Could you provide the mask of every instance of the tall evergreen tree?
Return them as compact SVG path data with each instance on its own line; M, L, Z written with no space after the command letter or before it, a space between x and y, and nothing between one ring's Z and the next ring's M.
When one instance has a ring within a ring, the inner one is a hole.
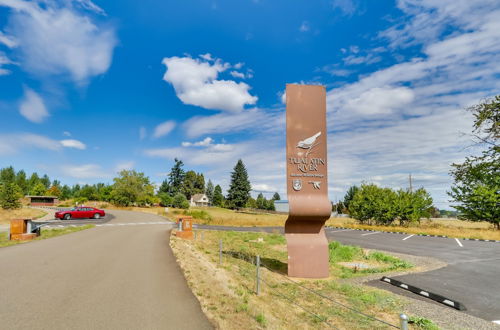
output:
M196 193L205 193L205 179L203 174L201 173L197 173L196 178L195 185Z
M47 174L45 174L40 180L47 190L48 188L49 190L51 183L50 179Z
M182 167L184 165L182 161L175 158L174 161L175 163L170 172L169 176L170 194L173 196L177 194L179 192L181 192L184 180L185 174L185 172Z
M158 194L162 193L165 194L169 194L170 192L170 186L168 180L169 179L165 179L160 186L158 192Z
M61 200L65 200L71 198L71 189L68 185L64 185L61 189L61 193L60 198Z
M29 189L28 182L26 174L27 173L23 170L21 170L17 172L16 177L16 183L21 190L21 191L23 195L28 195L29 193Z
M189 170L191 171L187 171L184 177L184 179L181 191L185 196L188 200L190 200L192 196L198 192L196 188L197 175L195 171Z
M278 192L275 192L272 198L272 200L281 200L281 198Z
M28 188L27 188L29 192L27 193L31 194L31 192L40 181L40 179L37 173L35 171L30 177L28 181Z
M0 171L0 183L14 183L16 179L16 175L13 167L11 165L10 167L2 168Z
M251 187L246 168L242 160L240 158L232 171L231 176L231 180L230 187L228 191L227 199L231 207L236 208L240 208L245 206L250 196Z
M361 189L359 187L354 185L349 188L345 196L344 197L343 204L348 213L349 211L349 207L351 202L354 198L355 194Z
M205 191L205 195L206 193L208 200L209 198L210 203L213 203L214 191L214 186L210 179L209 180L206 186Z
M220 185L216 185L214 189L214 191L212 203L215 206L221 207L223 206L224 198Z
M42 182L38 182L30 191L30 195L37 196L41 196L45 195L47 190Z

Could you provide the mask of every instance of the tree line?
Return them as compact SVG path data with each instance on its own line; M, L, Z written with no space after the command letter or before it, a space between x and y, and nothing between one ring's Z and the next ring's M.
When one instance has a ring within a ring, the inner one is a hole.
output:
M272 199L267 200L261 192L255 200L250 194L251 186L246 168L242 160L238 160L231 174L231 182L227 195L224 195L220 185L214 185L210 179L206 184L204 175L191 170L184 170L184 163L176 158L167 178L161 184L156 192L155 186L144 173L133 170L122 170L113 180L112 184L99 183L90 185L88 184L62 185L60 181L56 180L51 181L47 174L40 176L35 172L28 178L24 170L16 171L12 166L0 169L0 207L8 209L21 207L20 200L24 195L43 196L54 196L62 200L72 199L76 203L80 204L90 200L108 202L121 206L147 206L156 204L181 208L190 208L189 200L196 194L206 194L211 205L228 208L241 208L245 207L269 210L274 210L274 200L280 199L279 193L275 193Z

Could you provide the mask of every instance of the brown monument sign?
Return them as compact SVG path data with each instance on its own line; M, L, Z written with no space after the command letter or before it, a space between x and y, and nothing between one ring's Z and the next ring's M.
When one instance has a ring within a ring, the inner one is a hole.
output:
M286 147L287 177L287 191L289 203L289 216L285 225L285 235L287 240L288 254L288 275L293 277L314 278L329 277L328 243L324 230L324 224L331 214L331 204L328 198L327 167L326 97L326 92L324 86L312 85L302 85L286 84L286 113L287 143Z

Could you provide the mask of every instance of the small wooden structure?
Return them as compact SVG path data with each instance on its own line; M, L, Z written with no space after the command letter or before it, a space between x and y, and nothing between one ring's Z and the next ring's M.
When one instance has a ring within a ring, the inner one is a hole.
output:
M54 206L59 202L57 196L25 196L25 197L28 201L28 203L32 206Z

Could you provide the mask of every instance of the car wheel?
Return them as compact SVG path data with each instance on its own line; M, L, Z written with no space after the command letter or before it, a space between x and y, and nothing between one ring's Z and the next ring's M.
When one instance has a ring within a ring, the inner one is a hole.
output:
M65 219L63 220L70 220L71 219L71 215L69 214L65 214L63 218Z
M100 218L100 214L99 213L95 213L93 217L95 219L99 219Z

